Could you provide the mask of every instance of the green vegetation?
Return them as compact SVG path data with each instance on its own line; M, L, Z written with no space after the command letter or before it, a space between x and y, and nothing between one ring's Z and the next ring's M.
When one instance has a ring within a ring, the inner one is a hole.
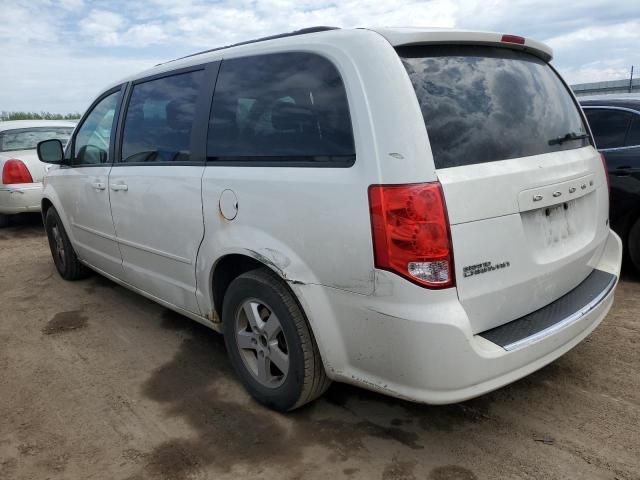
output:
M79 119L82 115L79 113L74 113L62 114L46 112L12 112L2 111L0 114L0 121L19 120L72 120Z

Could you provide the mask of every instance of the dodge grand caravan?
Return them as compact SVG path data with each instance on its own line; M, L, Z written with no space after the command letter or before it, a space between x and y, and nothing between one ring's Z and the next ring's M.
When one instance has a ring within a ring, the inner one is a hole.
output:
M79 123L65 151L56 139L38 144L41 160L56 164L46 176L42 209L54 263L63 278L74 281L92 270L224 334L230 360L243 385L260 402L278 410L291 410L319 397L334 379L401 398L435 404L461 401L488 392L531 373L567 352L595 329L611 307L621 261L621 241L609 228L607 175L583 115L569 89L550 64L552 51L541 43L511 35L428 29L342 29L316 28L217 49L165 63L113 85L100 94Z

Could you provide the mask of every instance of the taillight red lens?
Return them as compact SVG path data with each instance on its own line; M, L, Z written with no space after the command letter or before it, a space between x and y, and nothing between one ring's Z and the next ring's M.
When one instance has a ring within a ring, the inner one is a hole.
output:
M432 183L401 185L373 185L369 187L369 197L375 264L376 268L392 271L418 284L432 288L446 288L454 285L453 253L451 245L449 224L441 185L437 182Z
M32 177L26 165L21 160L15 159L5 161L2 174L2 181L5 185L10 184L33 183Z
M501 36L501 41L505 43L511 43L524 45L525 43L525 38L520 36L506 34Z

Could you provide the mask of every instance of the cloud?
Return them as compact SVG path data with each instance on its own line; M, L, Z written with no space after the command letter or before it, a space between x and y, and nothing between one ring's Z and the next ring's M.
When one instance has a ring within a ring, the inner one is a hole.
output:
M201 50L262 36L317 25L333 25L343 27L374 26L436 26L498 31L525 35L549 43L555 50L554 64L570 82L625 78L632 62L640 67L640 11L636 0L590 0L569 7L554 0L408 0L404 1L326 0L144 0L133 2L121 0L1 0L0 44L4 46L0 58L0 110L17 109L55 110L62 112L82 109L94 94L111 81L163 61Z
M122 36L122 44L129 45L136 45L139 47L144 47L157 44L162 44L168 41L169 37L162 25L156 24L144 24L130 27Z
M7 45L24 44L35 42L58 42L57 23L54 19L48 19L39 13L38 5L27 3L23 5L13 4L9 2L0 7L2 21L0 21L0 41L4 48Z
M452 2L439 0L427 1L408 0L401 6L394 2L368 2L360 0L348 0L338 3L322 1L310 1L270 0L261 2L223 2L213 5L207 5L200 3L191 5L191 14L186 14L179 6L175 11L178 18L177 29L186 41L197 46L207 46L231 43L254 37L290 31L296 29L319 25L330 25L342 27L357 27L391 25L416 25L420 23L436 27L454 27L457 8Z
M84 1L82 0L58 0L57 4L62 8L66 10L78 10L82 9L84 5Z
M72 50L57 46L53 48L43 48L33 51L10 47L2 51L3 62L10 64L10 68L2 68L2 86L0 90L0 110L9 111L48 111L60 113L83 112L101 90L125 76L151 67L159 62L160 58L120 58L106 54L98 56L79 54Z
M596 25L583 27L545 40L555 50L555 58L554 63L560 68L563 75L570 83L579 83L620 79L627 78L632 64L640 67L640 54L637 47L640 41L640 19L622 21L614 25L600 26Z
M121 43L121 35L120 30L127 24L122 16L114 12L103 10L93 10L82 21L79 26L79 31L81 35L98 45L107 46L113 46Z

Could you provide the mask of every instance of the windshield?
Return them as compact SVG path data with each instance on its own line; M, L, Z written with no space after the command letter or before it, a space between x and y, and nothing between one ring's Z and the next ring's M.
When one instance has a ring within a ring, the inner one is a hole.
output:
M444 45L440 46L414 46L398 48L398 52L413 84L422 111L437 169L509 159L589 146L587 131L577 107L562 81L547 63L533 55L520 51L497 47Z
M60 139L65 145L74 129L71 127L39 127L37 128L29 128L8 130L0 132L0 152L20 150L26 150L35 149L37 145L40 141L51 139Z

